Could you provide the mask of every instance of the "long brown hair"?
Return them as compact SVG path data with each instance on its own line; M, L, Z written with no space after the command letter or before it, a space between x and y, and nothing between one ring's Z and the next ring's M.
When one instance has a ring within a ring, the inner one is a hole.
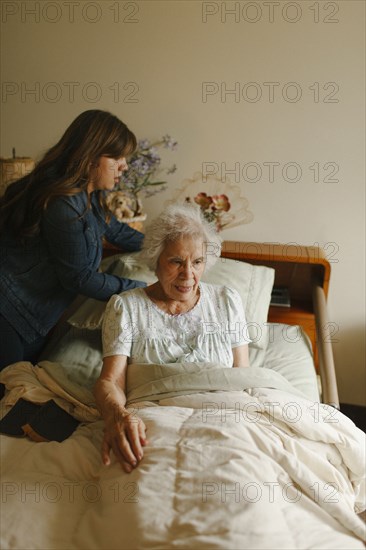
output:
M34 236L39 232L42 214L50 201L57 197L74 195L87 189L91 167L96 165L101 156L116 158L129 155L136 149L136 138L126 125L115 116L108 112L100 110L89 110L80 114L67 129L57 144L50 148L36 166L32 172L10 185L0 200L0 233L6 228L15 236L21 238ZM103 195L100 194L103 208L105 207Z

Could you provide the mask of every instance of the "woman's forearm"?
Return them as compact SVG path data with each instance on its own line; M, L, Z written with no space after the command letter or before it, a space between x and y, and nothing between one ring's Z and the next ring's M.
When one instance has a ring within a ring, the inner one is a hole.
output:
M233 367L248 367L250 366L249 359L249 349L247 344L240 346L233 348Z
M146 434L146 427L142 420L125 408L126 402L126 396L125 392L126 382L127 356L111 356L104 358L102 372L94 388L94 393L97 406L105 423L102 447L102 460L105 465L110 465L110 453L112 449L114 454L125 470L128 474L139 463L143 456L143 446L147 445Z
M111 380L105 379L99 379L96 383L94 390L94 393L98 409L106 423L114 420L117 420L116 415L120 416L125 410L126 396L121 387Z

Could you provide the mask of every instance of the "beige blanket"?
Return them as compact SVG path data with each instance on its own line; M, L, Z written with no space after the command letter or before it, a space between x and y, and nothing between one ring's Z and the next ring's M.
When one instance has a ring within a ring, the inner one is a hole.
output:
M303 398L303 394L292 386L281 374L266 368L224 368L215 363L173 363L164 365L150 364L132 364L128 367L127 376L127 397L128 405L143 401L159 401L163 399L210 391L236 391L262 387L283 390Z
M63 365L46 361L42 361L37 367L28 362L18 362L4 369L0 374L0 382L5 384L7 391L2 404L6 409L12 406L21 398L34 403L42 404L52 399L62 408L81 422L90 422L100 419L100 415L96 407L94 397L90 389L83 387L68 377L67 372Z
M261 387L279 389L303 398L303 394L296 389L280 374L265 368L230 369L221 367L215 363L176 363L167 365L149 364L130 364L127 373L127 407L142 402L159 402L165 399L205 392L220 391L241 391ZM4 383L8 391L4 402L6 406L13 406L18 399L22 398L35 403L43 403L51 399L79 421L89 422L100 418L91 390L80 385L63 364L44 361L33 367L29 362L19 362L3 370L0 374L0 382Z
M312 402L285 390L286 382L266 369L221 369L216 365L186 365L144 366L138 365L129 367L128 395L132 407L139 406L139 415L146 424L149 441L141 464L129 475L124 473L112 454L112 464L108 468L102 465L100 452L104 424L100 421L84 423L64 442L36 443L23 439L1 436L2 490L1 547L11 549L37 548L105 550L158 549L276 549L362 549L365 532L362 522L355 513L365 508L365 435L346 417L330 407ZM11 367L1 375L12 395L46 400L53 396L80 411L82 405L93 410L92 395L89 389L78 386L69 374L65 378L55 365L44 363L35 368L23 363ZM144 406L145 399L154 406ZM251 393L242 390L251 386Z

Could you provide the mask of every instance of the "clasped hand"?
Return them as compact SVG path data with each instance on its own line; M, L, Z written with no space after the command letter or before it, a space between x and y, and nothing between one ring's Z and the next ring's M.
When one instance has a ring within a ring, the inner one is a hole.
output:
M105 466L110 464L110 453L111 449L122 466L125 472L130 473L139 463L143 456L143 448L148 442L146 438L146 427L143 421L132 410L131 412L125 409L119 409L114 411L113 416L105 422L104 436L102 446L102 459Z

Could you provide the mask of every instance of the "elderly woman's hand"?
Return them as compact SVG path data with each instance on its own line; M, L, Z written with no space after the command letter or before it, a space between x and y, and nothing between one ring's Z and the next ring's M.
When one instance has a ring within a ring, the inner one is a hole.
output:
M110 420L106 421L102 446L102 460L105 465L110 465L110 454L111 448L126 473L130 473L134 467L138 465L143 456L143 447L147 444L146 433L146 427L143 421L133 412L120 407L116 410Z
M143 457L143 447L148 443L146 439L146 427L143 421L137 416L133 410L129 410L124 407L126 400L125 390L126 382L127 356L118 355L104 358L102 371L94 387L94 393L97 405L105 422L104 435L101 453L104 465L110 465L110 455L111 449L125 471L129 473L136 467Z

